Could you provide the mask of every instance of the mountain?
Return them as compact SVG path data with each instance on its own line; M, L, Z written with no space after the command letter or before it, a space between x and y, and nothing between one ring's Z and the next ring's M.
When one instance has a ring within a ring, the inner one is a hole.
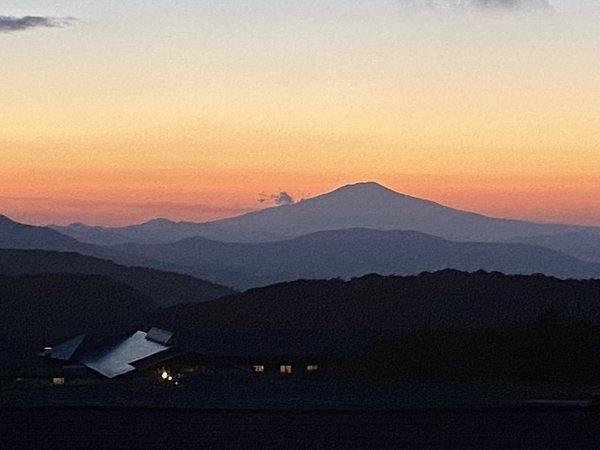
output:
M108 229L97 226L88 226L82 223L74 223L67 226L61 226L51 225L47 227L54 230L62 234L70 236L80 242L96 244L97 245L116 245L131 242L132 239L123 235L118 232L112 232ZM144 242L144 240L140 240L140 242Z
M98 245L107 246L117 245L127 243L139 243L146 244L174 242L189 237L196 236L204 232L207 225L206 223L185 222L175 222L162 218L157 218L141 224L121 227L112 227L90 226L80 223L76 223L65 226L55 225L49 225L50 228L63 234L74 238L81 242Z
M0 275L0 362L14 362L34 357L45 346L55 344L82 333L90 333L114 337L140 327L147 327L150 322L155 306L150 298L125 285L118 283L106 276L71 274L38 274L14 276Z
M11 275L49 273L104 275L108 276L115 281L130 287L152 299L155 304L163 307L170 306L180 303L192 303L212 300L235 293L232 289L205 281L197 279L192 276L140 267L126 267L113 262L74 253L53 252L40 250L26 250L0 249L0 274Z
M585 262L556 251L524 244L463 242L454 242L416 232L406 231L382 231L366 229L350 229L346 230L318 232L290 240L265 243L230 243L218 242L199 237L186 239L175 243L150 245L132 244L117 246L118 250L125 253L138 254L153 260L160 260L182 267L199 277L241 289L302 278L319 279L338 277L347 279L371 273L405 275L448 268L473 271L481 269L516 274L542 273L563 278L587 278L600 277L600 264Z
M600 263L600 235L583 231L575 232L525 237L519 237L504 241L502 242L516 242L539 246L562 252L582 260L591 262Z
M91 244L83 243L72 237L68 236L48 227L28 225L14 221L5 216L0 215L0 248L13 249L36 249L56 251L76 252L81 254L90 255L102 258L111 258L120 256L123 261L131 258L126 255L119 255L117 251L113 251L109 249ZM138 261L132 260L133 264Z
M41 227L23 224L13 221L4 215L0 215L0 248L40 248L58 250L76 248L81 244L74 238L64 235L57 231L46 227Z
M320 231L354 228L368 228L380 230L413 230L451 240L466 241L493 241L518 237L581 231L600 234L600 228L552 224L545 224L494 218L450 208L434 202L400 194L373 182L368 182L344 186L331 192L293 204L269 208L235 217L206 223L174 222L161 218L143 224L117 228L89 228L80 224L76 226L53 227L61 232L90 243L116 243L121 240L136 243L147 243L174 242L188 237L199 236L223 242L265 242L288 239Z
M259 288L214 302L201 303L194 305L180 305L161 311L158 323L165 328L179 330L178 334L201 348L212 346L231 352L237 345L241 350L246 343L220 343L230 335L262 336L264 341L257 340L256 348L265 350L267 341L277 351L284 355L297 341L314 347L303 348L305 356L315 348L326 348L335 352L354 346L354 352L369 339L385 336L396 336L418 330L433 329L468 329L533 319L546 312L553 311L561 318L582 318L596 320L600 312L600 280L561 280L540 275L528 276L509 276L498 273L477 272L473 273L447 270L406 277L371 275L347 281L338 280L298 281ZM288 336L286 341L272 342L268 336Z
M6 272L17 273L58 272L55 267L62 267L65 272L98 273L119 277L124 282L127 275L132 277L131 282L148 290L152 290L152 297L160 304L170 304L181 301L206 301L231 293L231 289L201 280L193 280L189 277L182 277L174 273L163 273L168 272L187 273L189 269L164 262L149 259L141 255L133 255L121 252L115 248L83 243L49 228L22 224L11 220L4 216L0 216L0 249L22 249L66 252L95 257L106 261L95 261L83 258L77 259L77 255L63 256L43 254L39 262L32 265L24 262L26 253L19 255L19 261L28 269L21 272ZM156 272L145 272L139 269L134 271L125 266L156 268ZM113 261L123 266L112 266L108 261ZM141 281L147 278L150 281Z

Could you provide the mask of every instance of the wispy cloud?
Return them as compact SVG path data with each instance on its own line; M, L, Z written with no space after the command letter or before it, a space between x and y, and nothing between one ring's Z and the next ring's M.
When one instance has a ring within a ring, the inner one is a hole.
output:
M422 10L430 10L455 13L466 12L481 12L498 10L513 11L518 11L549 10L552 8L549 0L401 0L402 4L411 9Z
M295 203L294 198L288 193L283 191L271 195L267 195L263 193L259 194L258 202L263 203L268 202L274 204L278 206L285 205L290 205Z
M72 24L77 20L71 17L63 18L36 16L26 16L22 17L6 16L0 16L0 32L5 32L3 33L21 31L34 28L49 28L64 27Z

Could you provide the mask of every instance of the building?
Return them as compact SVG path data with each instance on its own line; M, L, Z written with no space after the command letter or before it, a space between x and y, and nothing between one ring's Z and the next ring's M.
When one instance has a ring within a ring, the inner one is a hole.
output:
M176 344L173 332L154 327L147 332L137 331L121 339L100 347L85 346L88 336L82 334L53 347L47 347L40 355L45 359L44 367L31 371L51 380L53 385L62 385L76 378L89 377L92 373L106 379L111 379L152 368L173 357L177 354Z

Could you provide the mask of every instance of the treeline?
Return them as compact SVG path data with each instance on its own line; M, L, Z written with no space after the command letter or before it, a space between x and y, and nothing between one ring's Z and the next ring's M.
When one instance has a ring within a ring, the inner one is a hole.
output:
M459 382L463 381L506 380L528 383L600 383L600 323L595 321L561 320L553 310L540 315L536 320L471 330L454 330L426 331L377 342L356 356L339 361L337 367L338 374L360 380L381 382L426 381Z
M600 317L600 280L563 280L542 275L506 275L496 272L479 271L470 273L453 270L445 270L433 273L425 272L417 276L383 276L374 274L346 281L337 279L327 280L301 280L253 289L240 294L205 303L179 305L162 311L159 318L163 327L173 329L259 330L264 331L287 330L301 330L313 332L358 330L379 332L384 331L391 336L398 335L405 330L426 329L470 329L497 326L502 323L532 320L545 311L555 310L561 318L587 319Z

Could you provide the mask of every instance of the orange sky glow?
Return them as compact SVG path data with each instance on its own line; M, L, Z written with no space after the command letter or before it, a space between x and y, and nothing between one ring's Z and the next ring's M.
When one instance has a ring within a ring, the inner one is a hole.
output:
M3 51L0 122L0 214L31 224L84 222L89 224L120 225L142 222L157 217L196 221L217 220L271 205L259 202L260 195L286 191L296 199L313 197L349 183L372 180L402 193L493 216L600 226L600 34L594 14L569 15L555 2L558 13L547 16L530 15L449 17L404 12L385 1L329 2L325 9L284 0L276 7L260 0L250 9L237 2L125 2L103 6L90 2L52 1L9 2L0 15L24 15L28 6L36 14L80 19L70 26L0 34Z

